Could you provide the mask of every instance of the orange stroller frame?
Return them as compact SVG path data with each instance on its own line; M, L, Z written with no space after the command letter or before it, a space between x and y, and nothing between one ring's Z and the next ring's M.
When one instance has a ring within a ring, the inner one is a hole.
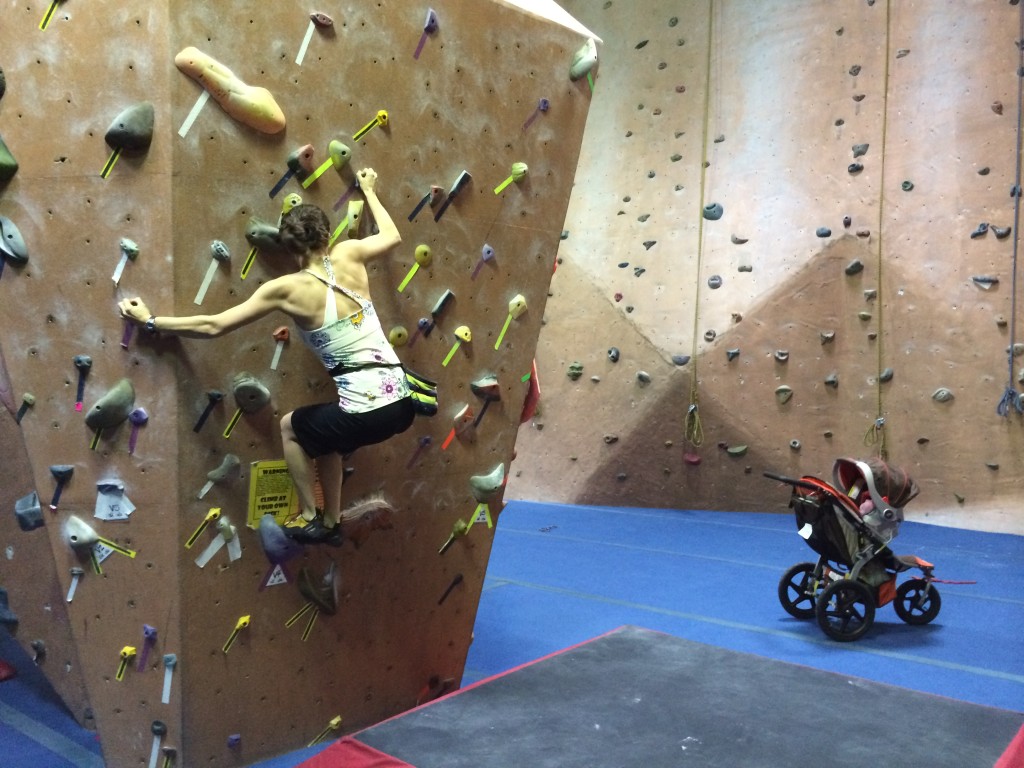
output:
M903 518L902 507L918 493L917 485L903 471L877 459L859 460L840 458L833 467L834 486L811 475L795 479L767 472L763 475L792 486L790 506L795 515L799 534L819 556L818 561L797 563L784 573L778 587L778 597L785 611L797 619L815 619L826 636L839 641L853 641L863 636L872 627L876 609L892 602L898 617L909 625L929 624L939 613L942 598L933 583L933 564L915 556L896 556L888 546L898 534ZM914 568L922 574L897 585L897 575Z

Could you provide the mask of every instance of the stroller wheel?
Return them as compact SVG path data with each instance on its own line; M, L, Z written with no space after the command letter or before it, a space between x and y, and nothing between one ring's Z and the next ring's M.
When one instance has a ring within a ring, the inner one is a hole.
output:
M797 564L788 569L782 577L778 586L778 598L785 611L792 616L798 619L810 619L815 617L815 605L819 584L814 577L816 566L812 563L806 562Z
M922 625L931 622L939 613L941 606L941 599L937 588L924 579L911 579L901 584L897 589L894 608L900 619L911 625Z
M821 594L816 605L816 616L818 624L826 635L838 641L852 641L858 639L866 633L873 623L875 611L875 603L869 588L861 582L850 579L843 579L828 586Z

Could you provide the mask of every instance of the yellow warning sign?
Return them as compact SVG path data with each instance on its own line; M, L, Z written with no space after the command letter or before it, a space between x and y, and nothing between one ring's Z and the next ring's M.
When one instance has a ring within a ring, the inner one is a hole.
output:
M298 512L298 499L287 468L286 462L282 459L251 462L247 526L256 529L260 520L265 514L272 514L279 524L283 524Z

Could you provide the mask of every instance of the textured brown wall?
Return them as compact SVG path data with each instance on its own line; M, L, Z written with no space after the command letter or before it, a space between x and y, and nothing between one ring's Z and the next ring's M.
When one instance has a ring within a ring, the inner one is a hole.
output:
M570 0L565 7L604 39L596 91L574 192L538 356L544 399L541 416L524 429L508 495L520 498L681 508L784 510L787 494L761 477L762 469L829 476L835 457L872 455L882 444L863 444L877 416L885 418L885 447L891 461L906 466L923 488L907 515L964 526L1021 531L1022 418L1002 419L994 410L1010 381L1007 356L1012 318L1012 254L1017 236L970 238L978 224L1013 225L1015 165L1019 6L975 1L845 3L725 0L645 3L642 15L624 0ZM705 437L699 449L686 442L684 419L694 390ZM849 174L854 144L869 143L861 174ZM720 221L702 220L701 206L716 201L724 207ZM1001 281L987 292L972 281L974 275L995 275ZM785 383L795 396L780 408L772 392ZM573 384L565 375L574 360L584 364L583 378ZM939 404L930 397L941 386L954 391L955 400ZM849 278L843 270L853 258L864 262L864 272ZM720 446L748 445L746 457L732 458ZM617 366L605 358L610 345L623 351ZM1020 391L1021 358L1015 359L1012 384ZM682 462L685 450L702 457L699 467ZM818 342L822 330L837 331L831 346ZM670 362L678 354L694 356L685 367ZM789 363L776 363L775 350L789 350ZM823 384L831 372L840 377L837 390ZM879 372L892 367L893 381L880 384ZM653 377L645 387L635 377L640 369ZM717 291L707 285L713 274L723 279ZM1016 341L1024 330L1019 301Z
M567 70L580 35L503 5L462 0L434 2L441 27L413 60L427 6L395 0L325 8L335 18L333 32L315 34L302 67L293 62L309 22L307 7L296 4L186 3L62 5L47 31L36 28L48 4L19 5L0 31L8 90L0 104L0 133L22 167L0 193L0 213L16 223L30 246L30 263L3 273L0 323L14 406L26 390L39 399L4 452L32 468L3 498L35 485L45 502L54 490L49 464L73 463L76 473L47 529L26 534L5 522L2 532L17 556L0 564L0 579L24 618L52 609L59 622L24 619L18 635L25 643L41 635L71 666L45 668L81 720L90 707L110 765L138 764L149 756L151 721L161 719L189 764L238 765L306 744L338 714L349 731L413 705L432 678L461 678L492 536L481 524L440 558L437 552L456 522L476 508L467 481L510 460L573 177L591 95L585 83L570 83ZM269 371L277 317L209 342L139 336L123 351L116 299L141 294L157 314L216 311L240 300L284 267L261 254L246 281L238 278L248 248L242 233L251 214L273 222L288 191L330 209L358 168L369 165L380 173L380 196L398 223L405 242L371 271L374 296L386 329L401 324L412 330L446 288L457 295L430 336L399 352L413 368L440 380L442 412L384 445L361 450L351 458L346 501L381 491L397 509L393 528L336 552L312 549L299 562L322 574L333 556L342 572L342 598L337 617L320 616L308 641L283 623L304 604L293 586L256 590L268 566L254 533L244 529L249 462L280 457L279 416L304 402L332 399L329 384L309 354L290 342L278 371ZM269 88L289 119L286 133L268 137L236 123L211 100L184 139L177 133L201 88L173 66L173 55L190 44L215 57L248 83ZM134 561L114 554L101 577L87 573L71 606L63 602L74 557L60 537L60 522L71 512L91 521L98 479L119 477L137 508L128 523L95 523L101 534L139 551ZM74 409L75 353L94 357L85 397L87 408L125 375L150 415L134 456L127 455L128 428L105 432L97 450L89 451L90 432ZM98 174L109 153L102 136L120 110L145 98L156 104L156 136L143 158L122 158L105 181ZM198 435L191 430L211 388L227 392L239 371L251 371L272 391L271 407L241 420L228 441L220 436L235 407L229 396ZM353 146L351 169L329 172L305 193L294 181L273 201L266 194L283 172L288 152L311 142L320 162L334 137ZM190 552L181 545L213 505L240 528L244 557L230 566L223 552L203 570L192 562L208 535ZM473 439L440 448L462 403L480 407L468 384L489 373L498 375L503 399L488 410ZM438 224L425 209L412 224L405 218L432 183L448 188L463 168L474 178ZM141 646L144 622L160 632L147 669L113 680L122 646ZM225 240L232 252L231 268L218 271L200 311L192 302L208 266L212 239ZM214 488L202 502L195 494L228 451L241 457L243 477ZM115 289L110 281L122 236L134 239L142 251ZM419 242L432 245L435 263L397 294ZM522 293L530 307L494 350L512 296ZM165 652L179 657L170 707L159 703ZM493 190L517 160L529 164L528 179L496 196ZM352 144L350 135L383 108L391 124ZM457 325L470 325L474 339L442 368ZM220 651L239 616L253 618L227 656ZM484 242L494 246L497 258L470 279ZM523 131L541 96L551 100L552 109ZM411 470L406 466L424 436L433 442ZM437 601L457 573L465 578L441 606Z

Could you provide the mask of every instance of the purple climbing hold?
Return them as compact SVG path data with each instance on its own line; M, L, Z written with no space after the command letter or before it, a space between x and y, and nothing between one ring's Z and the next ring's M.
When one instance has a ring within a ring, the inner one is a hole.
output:
M676 354L672 356L671 361L677 366L685 366L691 359L689 355Z

